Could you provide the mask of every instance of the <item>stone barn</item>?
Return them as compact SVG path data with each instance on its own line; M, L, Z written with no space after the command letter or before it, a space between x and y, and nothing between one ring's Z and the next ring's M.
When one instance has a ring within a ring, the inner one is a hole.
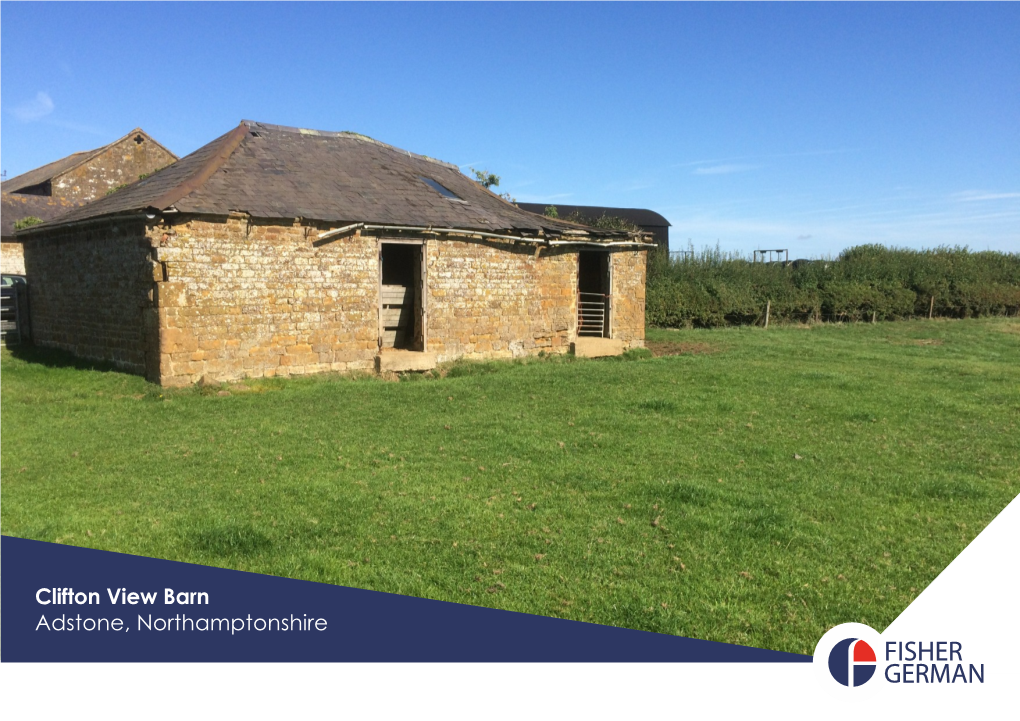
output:
M92 359L106 360L165 385L363 369L420 371L454 358L513 358L541 352L610 355L643 345L646 252L654 246L643 233L594 229L526 212L485 189L450 164L395 148L355 133L306 130L244 121L235 129L152 176L47 223L22 231L30 288L34 341Z

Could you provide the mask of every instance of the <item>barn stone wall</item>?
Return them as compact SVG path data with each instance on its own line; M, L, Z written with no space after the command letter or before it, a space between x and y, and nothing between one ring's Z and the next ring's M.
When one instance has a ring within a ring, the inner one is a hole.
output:
M630 347L644 347L645 311L646 269L647 253L657 251L631 251L617 250L612 253L612 306L611 333L613 338L623 340Z
M207 376L217 379L282 376L372 368L378 348L378 263L375 239L354 235L316 247L311 244L320 230L299 225L259 225L240 215L220 222L194 218L175 225L162 235L156 258L165 264L167 280L159 284L158 311L160 330L159 380L166 385L187 385Z
M567 352L576 324L576 304L577 254L561 251L535 257L534 245L464 241L443 238L430 240L427 247L427 275L428 351L436 353L440 362L460 357L518 357L543 351L555 353Z
M578 254L576 248L543 249L537 258L533 245L442 239L428 242L428 351L437 353L440 362L460 357L517 357L541 352L564 353L576 334ZM627 347L643 346L644 340L644 290L645 252L623 251L612 251L613 295L621 299L613 306L612 337L625 341Z
M25 275L25 271L24 250L21 242L5 242L0 243L0 272L7 274Z
M145 373L147 350L151 363L157 337L154 315L149 311L155 270L149 261L151 250L145 223L139 220L105 222L63 229L59 228L24 239L26 273L29 277L29 296L33 341L38 345L63 349L83 358L108 361L123 369L140 374Z
M53 179L52 184L52 195L76 201L92 201L103 197L111 190L122 184L130 184L139 180L139 176L151 173L174 162L176 158L157 143L144 135L136 133L108 147L101 153L87 162ZM142 142L136 142L135 137L141 138Z
M255 222L245 214L223 218L182 217L163 224L163 220L108 222L44 231L27 241L26 266L32 275L31 298L35 336L38 344L66 349L82 357L104 359L166 385L187 385L207 377L218 381L374 368L378 347L379 243L397 239L356 232L320 244L316 237L325 229L295 221ZM424 239L428 351L444 361L460 357L489 358L567 352L576 330L577 250L545 249L537 256L533 245L430 237ZM612 252L614 306L612 335L631 347L643 345L645 252Z

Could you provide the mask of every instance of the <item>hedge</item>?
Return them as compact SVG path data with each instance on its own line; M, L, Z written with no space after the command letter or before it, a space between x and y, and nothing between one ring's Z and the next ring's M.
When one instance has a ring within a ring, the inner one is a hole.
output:
M677 260L662 253L649 254L646 306L646 323L659 327L710 327L761 323L768 303L770 322L887 320L929 316L958 318L1020 314L1020 254L941 247L929 250L892 249L877 245L862 245L845 250L836 259L767 263L754 263L738 254L721 252L718 248L689 253Z

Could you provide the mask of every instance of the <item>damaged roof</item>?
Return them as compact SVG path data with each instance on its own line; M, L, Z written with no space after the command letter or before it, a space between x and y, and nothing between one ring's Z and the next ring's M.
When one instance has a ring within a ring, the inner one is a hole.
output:
M36 217L43 221L49 221L59 217L70 210L83 205L85 201L75 201L59 197L4 193L0 194L0 234L5 239L14 235L15 231L14 225L19 220L29 217Z
M454 228L528 236L574 235L581 231L592 236L612 238L633 235L623 231L593 229L521 210L464 175L457 166L381 143L358 133L317 131L244 121L236 128L162 170L111 195L74 210L48 225L65 224L122 213L177 211L182 213L222 215L242 211L259 218L297 218L334 223L366 223L411 227Z
M153 139L140 128L136 128L124 136L108 144L96 149L88 151L80 151L4 181L0 185L4 193L16 193L52 180L91 160L113 146L129 138L140 134L163 149L171 155L177 157Z

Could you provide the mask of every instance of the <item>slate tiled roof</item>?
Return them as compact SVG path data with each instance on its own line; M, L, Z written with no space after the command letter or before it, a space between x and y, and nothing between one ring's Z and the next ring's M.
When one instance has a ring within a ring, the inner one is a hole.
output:
M57 218L84 203L57 197L17 194L7 193L0 193L0 235L5 238L13 236L15 232L14 227L15 222L24 218L32 216L48 221Z
M593 235L613 237L627 236L625 232L595 230L528 212L500 198L461 173L456 166L402 150L355 133L315 131L243 121L240 126L156 174L58 219L61 224L121 213L163 211L172 208L183 213L223 215L238 210L259 218L298 218L336 223L357 223L408 226L426 226L524 234L559 235L566 231L586 230ZM431 179L453 192L460 200L449 199L421 179Z
M96 149L88 151L81 151L4 181L0 185L3 192L12 193L49 181L96 157L112 146L132 136L141 134L151 141L156 142L140 128L136 128L129 133L113 142Z

